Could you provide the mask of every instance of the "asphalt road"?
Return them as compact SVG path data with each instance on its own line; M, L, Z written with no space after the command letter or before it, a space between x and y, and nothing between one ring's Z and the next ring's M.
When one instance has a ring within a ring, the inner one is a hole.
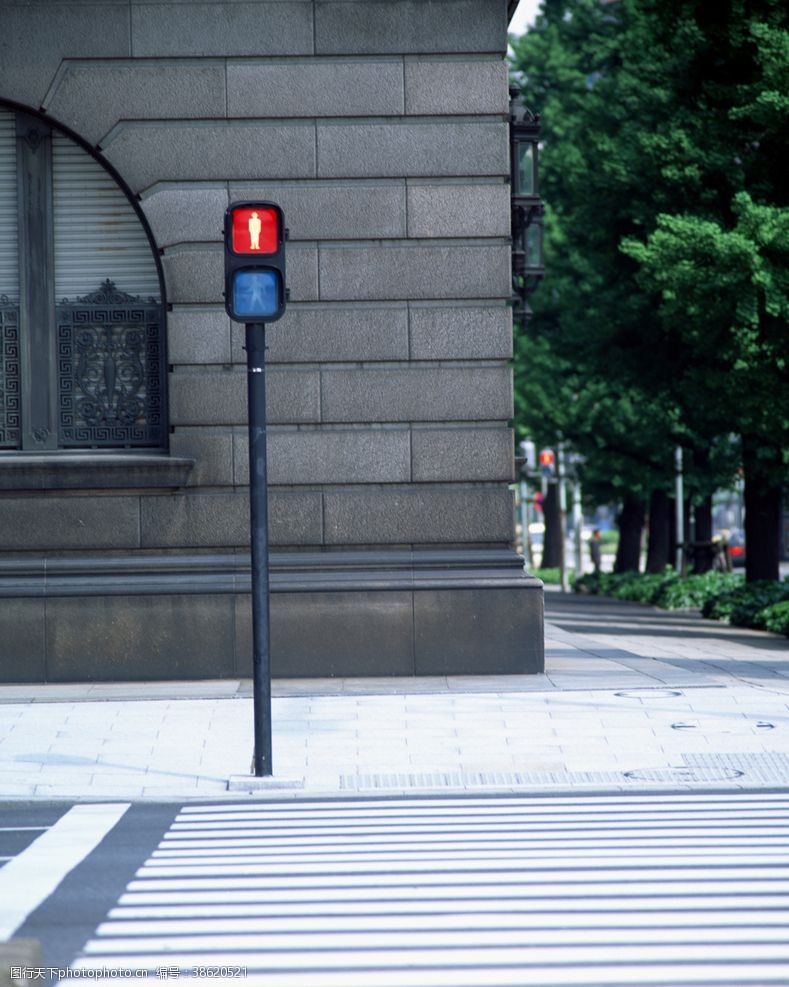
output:
M77 854L87 850L87 855L68 872L52 892L35 904L36 899L48 889L38 884L40 876L52 873L51 848L37 855L34 841L48 833L56 833L56 828L75 807L73 803L11 803L0 803L0 857L8 857L0 867L0 899L3 909L19 907L26 911L25 904L19 905L19 897L30 892L26 905L36 904L12 934L14 938L33 938L41 943L43 960L45 967L66 968L79 953L83 945L114 904L136 871L157 845L178 811L176 805L129 804L103 839L93 846L90 832L77 821L76 832L67 835L67 841ZM54 857L62 860L63 854L55 846ZM20 916L16 911L11 922Z

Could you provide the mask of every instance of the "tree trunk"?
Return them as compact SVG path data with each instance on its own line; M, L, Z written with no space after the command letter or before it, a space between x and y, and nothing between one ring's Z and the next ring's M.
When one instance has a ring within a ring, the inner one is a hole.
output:
M547 493L543 500L543 508L545 529L544 534L542 568L559 568L561 561L561 526L559 506L558 483L548 483Z
M781 510L782 489L778 479L781 456L780 450L760 448L756 439L742 436L745 488L744 493L745 523L746 582L760 580L779 580L780 547L782 523Z
M712 496L709 496L694 508L695 520L695 535L694 562L693 569L694 573L702 573L710 571L713 566L714 553L712 546L713 525L712 510L713 512Z
M646 571L650 573L658 573L663 571L665 567L671 564L671 528L670 517L671 503L666 492L659 489L653 491L650 499L649 514L648 544L646 566Z
M639 571L640 561L641 538L644 523L645 503L641 498L628 494L625 498L617 522L619 529L619 541L614 568L614 572Z

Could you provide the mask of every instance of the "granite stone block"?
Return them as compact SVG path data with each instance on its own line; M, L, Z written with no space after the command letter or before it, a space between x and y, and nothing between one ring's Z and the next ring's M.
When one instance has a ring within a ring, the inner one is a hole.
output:
M224 281L224 255L222 246L197 245L190 247L174 247L167 251L162 258L168 299L172 303L223 303ZM312 246L295 244L287 249L286 279L291 301L312 301L318 299L317 249Z
M506 62L501 57L485 59L433 59L423 58L405 58L405 73L406 113L411 115L478 114L509 114L508 73Z
M494 184L409 184L407 191L408 201L408 236L421 238L440 237L508 237L510 233L511 202L509 186L502 183Z
M232 425L247 424L247 374L244 369L199 372L177 372L170 375L170 423L175 426L204 425ZM266 404L267 420L271 423L307 423L319 421L320 401L320 381L318 371L286 368L269 368L266 375Z
M135 57L233 56L296 55L311 54L313 50L313 19L312 4L306 0L267 0L252 2L237 1L232 3L131 3L132 44Z
M184 306L176 306L167 316L168 334L168 359L173 364L228 364L232 362L230 320L222 308L199 308Z
M513 536L513 511L511 493L505 488L439 485L435 486L411 486L334 490L324 490L325 540L327 545L479 543L511 543Z
M240 370L232 371L226 369L200 372L178 371L169 375L169 414L171 426L226 425L247 423L247 405L246 374Z
M231 183L230 193L233 200L269 200L278 203L284 211L286 225L290 232L290 242L301 240L349 240L406 237L406 192L403 180L385 180L373 182L347 181L275 184L259 183Z
M419 52L496 52L505 53L507 41L506 3L502 0L404 0L394 3L389 0L318 0L315 4L315 50L317 54L353 54Z
M454 122L450 119L437 122L361 123L317 123L318 153L318 176L324 178L357 177L431 177L464 175L507 176L509 172L509 154L508 131L506 123L488 121Z
M29 496L2 499L3 522L0 526L0 550L6 551L135 548L139 546L139 499L134 496Z
M409 421L421 422L509 420L512 415L512 376L510 367L465 367L374 369L363 370L325 369L321 372L322 422L386 422Z
M63 59L96 58L122 58L131 55L128 7L115 3L99 3L87 5L66 4L61 2L12 4L3 2L0 6L0 93L4 99L13 100L31 107L40 107Z
M413 674L413 616L410 594L403 592L375 592L364 593L276 594L272 611L272 652L273 674L284 677L345 676L390 676Z
M393 303L383 306L360 303L352 306L334 305L289 305L283 318L267 327L267 360L272 363L283 362L291 363L408 360L408 314L406 305ZM243 348L245 334L243 325L233 323L233 355L235 363L245 362L246 358Z
M510 359L512 355L512 309L505 305L470 305L466 306L411 303L409 307L410 319L410 341L412 358L418 360L489 359Z
M525 585L521 588L496 589L492 588L432 590L414 595L415 670L417 675L468 675L484 673L493 675L510 674L537 674L544 671L542 587Z
M272 546L295 548L314 547L320 546L323 541L323 518L322 495L319 491L281 490L269 490L268 500L269 510L269 541Z
M249 498L245 490L233 493L216 492L143 498L141 505L141 535L143 548L201 548L214 547L224 549L249 546L250 536ZM322 504L320 491L268 490L269 544L285 547L319 546L322 540Z
M47 112L95 146L121 119L159 119L220 118L225 116L225 73L221 63L199 63L195 61L182 61L163 63L130 61L126 62L66 62L53 87L45 106Z
M104 156L117 170L133 191L140 192L159 181L211 181L220 178L243 180L301 179L315 177L315 129L312 121L271 122L207 121L184 123L146 121L121 123L111 131L102 147Z
M399 245L344 245L320 244L318 260L321 298L327 300L443 299L499 297L508 298L511 293L511 252L508 244L491 244L457 245L442 241L429 245L403 243Z
M194 493L163 497L142 497L141 502L141 542L143 548L242 547L249 543L249 499L244 493Z
M364 61L320 61L310 60L229 62L227 66L228 101L227 114L231 117L332 117L400 115L404 112L403 67L401 59L390 58Z
M4 598L0 606L0 683L47 681L46 664L45 625L46 603L43 598Z
M223 678L233 675L234 601L231 595L171 595L167 596L92 596L81 600L78 608L70 598L50 598L47 603L47 636L48 672L50 681L133 681Z
M210 431L205 429L192 428L182 429L178 428L170 435L170 451L171 455L189 458L195 462L190 478L190 486L234 486L233 465L233 436L231 432Z
M512 482L514 467L514 440L512 430L508 428L482 428L478 429L452 428L438 429L415 427L412 434L412 468L414 481L500 481Z
M276 593L271 596L271 651L272 673L275 678L385 676L413 674L413 611L410 592L375 592ZM249 597L236 597L237 659L237 675L252 675L251 605ZM375 647L370 647L371 640L376 642Z
M371 429L267 430L268 482L274 485L356 484L363 483L402 483L411 480L409 432L406 428ZM235 433L235 483L242 484L249 483L248 438L245 433Z
M226 184L216 185L205 183L187 187L156 186L151 193L142 198L140 205L149 223L157 245L161 249L182 243L201 242L222 242L224 214L229 202Z

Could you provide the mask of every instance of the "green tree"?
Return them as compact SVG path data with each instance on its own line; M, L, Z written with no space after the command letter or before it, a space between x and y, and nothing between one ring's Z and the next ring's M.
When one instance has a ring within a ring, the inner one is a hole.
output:
M784 3L731 1L723 4L685 3L648 7L648 21L665 40L678 22L695 44L683 54L685 64L673 98L676 114L696 123L686 127L688 157L694 161L708 193L692 203L679 197L678 207L658 213L655 226L645 237L624 239L622 249L641 266L636 280L645 291L656 296L662 334L678 341L674 390L689 415L701 416L710 432L736 431L740 434L746 501L747 579L778 579L782 489L789 480L789 362L787 355L789 308L789 211L787 202L789 146L789 19Z
M546 0L534 30L515 44L515 67L523 76L526 103L542 114L545 141L541 164L542 194L551 206L546 244L546 280L534 297L535 316L528 335L544 340L563 376L552 393L566 434L587 447L603 440L607 464L621 455L621 475L632 494L666 487L673 444L693 451L700 468L689 482L701 499L722 479L710 466L728 458L705 453L711 448L731 450L730 433L739 432L746 483L749 578L777 577L780 488L786 480L786 338L786 227L787 43L785 6L771 0L625 0L609 5L594 0ZM572 375L585 400L571 402L566 386ZM632 479L627 465L642 466ZM526 391L518 406L529 404Z

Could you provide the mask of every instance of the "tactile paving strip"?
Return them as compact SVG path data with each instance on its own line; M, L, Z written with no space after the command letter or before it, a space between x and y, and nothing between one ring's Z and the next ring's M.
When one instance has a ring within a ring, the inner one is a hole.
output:
M789 786L789 754L687 754L681 755L681 764L663 768L634 769L621 772L607 771L595 772L495 771L473 772L385 772L354 775L348 774L340 777L340 789L348 791L415 790L450 790L509 789L542 787L609 786L625 786L636 783L674 784L683 785L693 784L732 783L777 786Z

